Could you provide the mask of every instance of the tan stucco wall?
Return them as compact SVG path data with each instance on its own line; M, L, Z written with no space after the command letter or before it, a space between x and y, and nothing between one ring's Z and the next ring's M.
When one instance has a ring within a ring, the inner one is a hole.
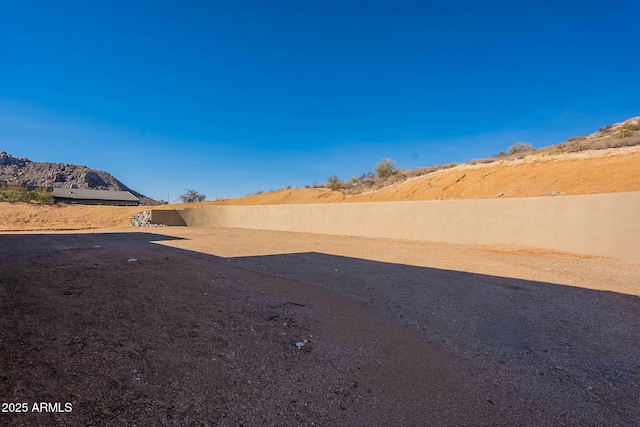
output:
M482 200L479 205L478 242L489 245L496 244L527 246L545 248L592 255L600 255L640 261L640 192L593 195L583 195L555 197L543 197L516 199Z
M228 227L400 239L472 244L529 246L592 255L600 255L640 261L640 192L593 195L498 199L336 204L235 206L210 206L185 209L179 212L186 225Z
M444 241L460 243L476 243L477 201L472 200L454 202L446 201L333 204L235 206L209 206L185 209L180 212L188 226L209 226L260 229L327 234L419 240Z

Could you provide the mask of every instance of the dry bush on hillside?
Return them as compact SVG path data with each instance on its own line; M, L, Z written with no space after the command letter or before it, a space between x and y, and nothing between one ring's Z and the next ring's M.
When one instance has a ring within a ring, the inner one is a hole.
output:
M596 139L590 139L586 137L575 137L554 146L552 151L561 152L577 152L589 150L599 150L613 148L617 148L640 145L640 132L633 132L624 137L609 136Z
M332 175L327 178L327 188L331 189L333 191L338 191L346 188L347 184L342 180L337 177L337 175Z
M491 157L480 159L475 159L468 162L467 163L471 165L482 164L487 164L492 163L497 161L499 156L493 156L495 157Z
M417 168L419 169L409 170L403 173L407 178L411 178L426 175L440 170L449 169L457 166L458 163L452 162L450 163L444 164L425 167Z
M521 142L517 142L517 143L513 145L508 148L508 154L512 155L513 154L528 152L533 150L533 148L532 144L528 143Z
M426 175L437 171L451 168L457 166L456 162L451 163L419 168L414 170L398 169L392 164L385 163L376 165L376 167L382 166L384 170L381 176L377 176L379 171L364 173L358 177L352 176L348 182L341 181L335 175L328 178L328 184L325 186L336 191L340 191L347 195L354 195L361 194L365 192L374 191L405 181L410 178ZM317 188L315 183L313 188ZM386 167L391 165L391 168ZM391 170L391 173L386 174Z
M21 186L9 185L2 184L0 187L0 202L9 202L13 203L18 202L35 203L39 204L44 203L53 203L53 192L43 188L38 188L31 190Z
M388 158L383 158L385 159L380 160L373 169L378 177L379 178L386 178L399 172L395 165L393 161Z
M640 145L640 118L634 118L621 123L613 124L602 127L593 134L569 138L569 139L559 144L549 147L552 152L560 153L563 152L576 152L588 150L599 150L613 148L617 148Z
M640 131L640 120L636 120L638 121L626 123L620 127L620 128L616 133L618 137L623 138L634 135L636 132Z

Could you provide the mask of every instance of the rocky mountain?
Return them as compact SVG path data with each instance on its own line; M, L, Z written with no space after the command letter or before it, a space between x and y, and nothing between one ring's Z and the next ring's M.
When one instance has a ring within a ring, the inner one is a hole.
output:
M110 174L104 171L91 169L85 166L60 163L40 162L35 162L23 157L17 158L1 150L0 155L0 182L4 181L8 184L15 185L41 187L68 188L74 185L80 189L87 189L121 191L129 191L140 199L141 203L147 205L156 205L164 203L150 198L129 188Z

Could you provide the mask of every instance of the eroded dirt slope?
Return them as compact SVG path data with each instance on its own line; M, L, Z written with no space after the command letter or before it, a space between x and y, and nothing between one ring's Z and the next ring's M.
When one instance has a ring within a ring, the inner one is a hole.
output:
M292 189L212 202L213 204L228 205L319 203L344 202L371 202L419 200L493 198L500 197L531 197L564 194L570 195L635 191L640 191L640 147L621 148L560 155L532 155L519 160L499 161L494 163L473 165L465 164L409 180L371 193L350 196L325 189Z

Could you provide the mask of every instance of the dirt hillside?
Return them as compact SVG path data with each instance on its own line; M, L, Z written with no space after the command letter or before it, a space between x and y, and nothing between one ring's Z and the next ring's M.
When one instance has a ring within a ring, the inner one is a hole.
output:
M517 160L499 160L492 163L471 165L465 164L419 177L370 193L349 196L337 191L325 189L303 189L297 188L259 194L239 198L205 202L200 205L242 205L401 201L406 200L463 199L507 197L528 197L640 191L640 146L555 155L533 154ZM60 206L0 203L0 231L86 229L125 226L133 214L145 210L149 207ZM163 209L178 209L195 204L180 204L157 207Z
M12 203L2 202L0 206L0 231L67 230L89 229L115 227L128 225L131 216L140 211L147 210L147 206L133 207L87 206L55 205L39 205L24 203Z
M564 194L568 195L640 191L640 146L557 155L534 154L517 160L501 160L486 164L465 164L419 177L373 192L351 196L326 189L291 189L205 203L220 205L244 205L355 202L372 202L418 200L493 198L502 197L525 197L548 196Z

